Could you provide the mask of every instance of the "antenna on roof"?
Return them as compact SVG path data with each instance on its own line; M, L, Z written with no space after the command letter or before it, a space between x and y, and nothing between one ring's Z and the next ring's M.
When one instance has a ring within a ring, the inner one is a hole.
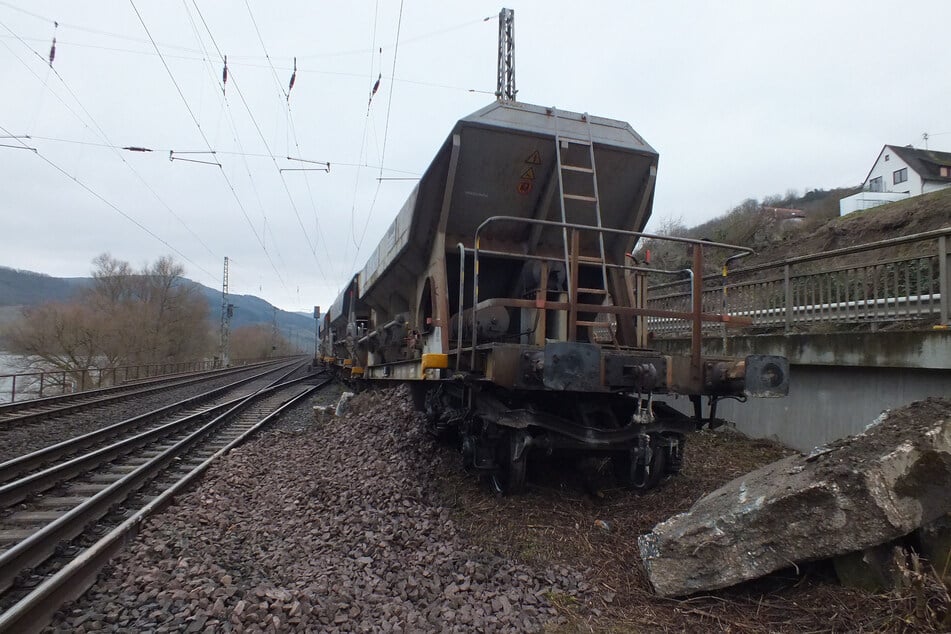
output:
M503 8L499 15L499 37L497 89L495 94L500 101L516 101L514 55L514 10Z
M928 145L929 135L927 132L923 132L925 133L922 133L922 137L925 147L926 151L928 149Z

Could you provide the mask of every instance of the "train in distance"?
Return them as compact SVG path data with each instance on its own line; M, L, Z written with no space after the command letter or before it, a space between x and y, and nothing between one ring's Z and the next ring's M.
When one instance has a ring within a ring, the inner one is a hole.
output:
M788 361L781 356L751 355L744 358L708 357L701 353L702 328L709 323L742 324L743 319L706 310L702 301L704 261L714 260L724 273L751 250L727 244L645 234L656 183L658 153L626 122L501 99L458 121L361 271L355 274L322 318L317 363L336 367L345 378L355 382L408 381L417 406L425 410L430 432L457 441L467 469L480 473L499 493L517 493L524 488L528 460L545 454L558 461L594 454L610 458L619 484L632 489L650 489L682 468L686 438L691 431L716 421L716 403L723 398L778 397L788 394ZM692 305L682 312L647 307L647 275L690 278ZM684 250L691 268L667 272L638 262L632 255L639 238L669 240ZM650 348L649 325L656 320L682 320L690 324L691 346L689 355L664 354ZM677 394L689 397L691 414L684 414L663 399Z

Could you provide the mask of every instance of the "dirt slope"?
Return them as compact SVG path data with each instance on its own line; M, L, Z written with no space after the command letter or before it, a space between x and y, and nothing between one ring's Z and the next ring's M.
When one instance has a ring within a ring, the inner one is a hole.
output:
M756 255L744 260L743 266L776 261L795 256L825 252L836 249L919 233L951 226L951 189L937 192L851 214L829 220L817 227L804 226L801 231L792 231L783 237L770 242L768 246L759 249ZM902 250L901 255L908 251Z

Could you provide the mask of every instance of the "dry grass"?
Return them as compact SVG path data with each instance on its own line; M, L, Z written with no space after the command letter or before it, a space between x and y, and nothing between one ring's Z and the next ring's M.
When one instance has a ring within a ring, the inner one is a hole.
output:
M734 478L788 454L788 450L768 441L748 439L728 431L698 433L689 438L684 471L656 490L639 495L614 488L609 469L596 463L585 463L571 469L542 464L529 471L529 493L515 497L494 496L472 476L462 473L455 453L442 447L435 469L444 503L452 510L457 525L484 548L536 565L586 570L592 586L585 601L562 595L547 597L570 621L553 632L627 632L710 631L733 632L908 632L945 631L948 608L947 592L936 575L920 570L904 589L886 594L874 594L838 586L829 564L814 564L776 573L763 579L723 591L684 600L662 599L652 593L637 551L637 537L671 515L688 509L698 498Z

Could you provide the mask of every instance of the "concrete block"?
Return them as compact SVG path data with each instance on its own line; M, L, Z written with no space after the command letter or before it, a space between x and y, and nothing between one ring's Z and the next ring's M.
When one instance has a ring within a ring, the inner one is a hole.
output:
M674 516L639 538L640 555L656 592L665 596L679 596L730 586L801 562L823 559L884 544L905 535L951 511L951 405L951 399L928 399L890 412L862 434L836 442L808 456L791 456L736 479L698 501L688 512Z

